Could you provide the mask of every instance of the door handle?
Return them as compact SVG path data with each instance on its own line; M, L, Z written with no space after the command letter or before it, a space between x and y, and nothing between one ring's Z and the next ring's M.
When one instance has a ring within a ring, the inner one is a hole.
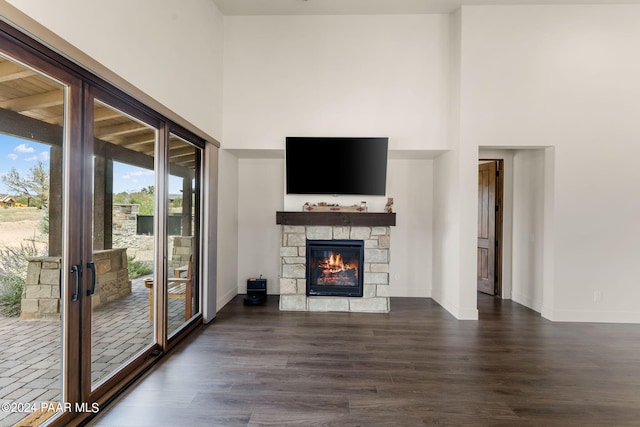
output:
M91 296L95 293L96 283L96 274L95 265L93 261L91 261L87 263L87 267L91 272L92 273L91 280L91 288L86 292L87 296Z
M72 265L71 270L71 274L72 272L75 276L75 291L72 295L72 301L78 301L79 295L80 284L82 277L82 268L80 264L76 264L78 265Z

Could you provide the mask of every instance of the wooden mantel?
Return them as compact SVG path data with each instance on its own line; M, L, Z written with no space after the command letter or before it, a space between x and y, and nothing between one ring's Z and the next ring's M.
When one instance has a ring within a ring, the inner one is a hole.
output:
M363 226L367 227L378 226L396 226L396 213L381 213L357 212L308 212L276 211L276 223L282 225L327 226Z

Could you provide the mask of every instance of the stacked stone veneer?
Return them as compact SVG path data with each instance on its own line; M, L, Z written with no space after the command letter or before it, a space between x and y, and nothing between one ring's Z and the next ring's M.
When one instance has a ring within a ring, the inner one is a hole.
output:
M132 285L128 275L128 269L127 250L123 248L112 249L97 251L93 252L93 259L96 270L97 280L95 292L92 298L92 306L95 307L131 293Z
M194 236L176 236L169 239L170 241L171 251L172 255L170 261L170 267L178 267L187 265L191 256L194 252Z
M113 225L112 229L113 247L128 248L128 254L134 257L138 261L142 261L152 265L154 258L154 235L137 235L137 219L139 212L139 205L135 204L117 204L113 206ZM171 255L169 265L170 268L178 267L187 265L190 257L194 252L194 236L168 236L168 251Z
M137 217L139 213L139 204L113 204L112 219L113 223L112 228L112 233L114 245L118 247L124 247L135 246L139 237L137 234Z
M35 257L28 260L27 275L21 301L21 313L20 318L26 320L42 319L45 320L55 320L60 319L60 281L61 257Z
M35 257L28 260L27 275L21 301L21 313L20 318L24 320L55 320L60 319L60 307L61 257ZM97 279L95 292L92 298L92 305L95 307L131 293L131 282L128 276L127 254L126 249L110 249L94 252L93 259L95 264ZM85 267L84 274L90 274Z
M112 231L113 247L122 248L128 248L128 255L134 256L137 261L142 261L152 265L154 257L154 235L137 235L137 217L139 213L139 205L135 204L115 204L113 207L113 220Z
M389 294L390 227L338 226L295 226L283 225L280 252L281 265L280 278L280 311L326 311L384 313L389 311ZM365 240L363 297L348 297L306 296L306 240Z

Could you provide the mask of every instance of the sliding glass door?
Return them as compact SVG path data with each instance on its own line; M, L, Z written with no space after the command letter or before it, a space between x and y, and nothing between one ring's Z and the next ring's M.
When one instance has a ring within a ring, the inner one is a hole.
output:
M167 332L170 337L193 317L199 313L199 265L200 193L200 172L201 150L174 133L170 133L168 150L169 174L167 198L168 250L168 273L166 298L167 310Z
M81 218L70 206L78 200L74 195L80 191L79 180L72 179L79 172L70 165L81 160L78 146L80 133L70 125L71 116L80 110L81 86L78 80L59 70L53 72L27 65L14 57L20 57L38 63L29 52L18 46L7 45L0 53L0 340L0 403L0 425L12 425L25 417L51 420L62 415L60 411L50 410L49 403L79 400L78 374L72 353L78 349L78 329L73 328L79 320L80 262L79 229L74 226Z
M200 319L200 243L202 154L204 142L140 103L70 63L61 63L25 42L17 42L21 36L0 22L0 343L0 425L41 425L68 425L72 419L99 411L101 405L150 364Z
M90 323L91 390L95 390L155 344L153 292L157 256L153 230L157 203L155 190L157 177L155 162L158 137L157 125L147 123L133 114L141 115L130 107L128 112L93 97L91 90L88 95L92 99L93 125L92 141L85 142L85 165L90 166L84 172L85 180L91 183L86 190L91 192L90 204L86 208L91 210L91 249L87 249L91 278L87 295L90 299L90 313L86 313L85 321ZM93 146L93 154L88 150Z
M104 392L123 380L138 366L150 358L153 352L167 348L171 337L199 315L199 245L201 149L171 131L167 125L133 105L124 102L101 89L89 86L85 93L85 130L83 145L83 229L92 231L83 236L83 255L87 260L84 281L86 300L82 310L83 394L90 401L97 400Z

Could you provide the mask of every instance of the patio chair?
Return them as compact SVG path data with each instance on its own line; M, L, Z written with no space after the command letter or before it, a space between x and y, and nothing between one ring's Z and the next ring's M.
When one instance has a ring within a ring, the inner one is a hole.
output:
M168 290L167 297L173 299L185 299L185 321L192 317L193 282L192 270L193 268L192 256L190 256L188 263L186 267L179 267L173 270L176 277L168 278L167 283L168 284L167 289ZM154 299L154 292L153 279L145 279L144 284L149 290L148 301L149 299L149 319L153 321ZM186 277L179 277L182 272L186 273Z

